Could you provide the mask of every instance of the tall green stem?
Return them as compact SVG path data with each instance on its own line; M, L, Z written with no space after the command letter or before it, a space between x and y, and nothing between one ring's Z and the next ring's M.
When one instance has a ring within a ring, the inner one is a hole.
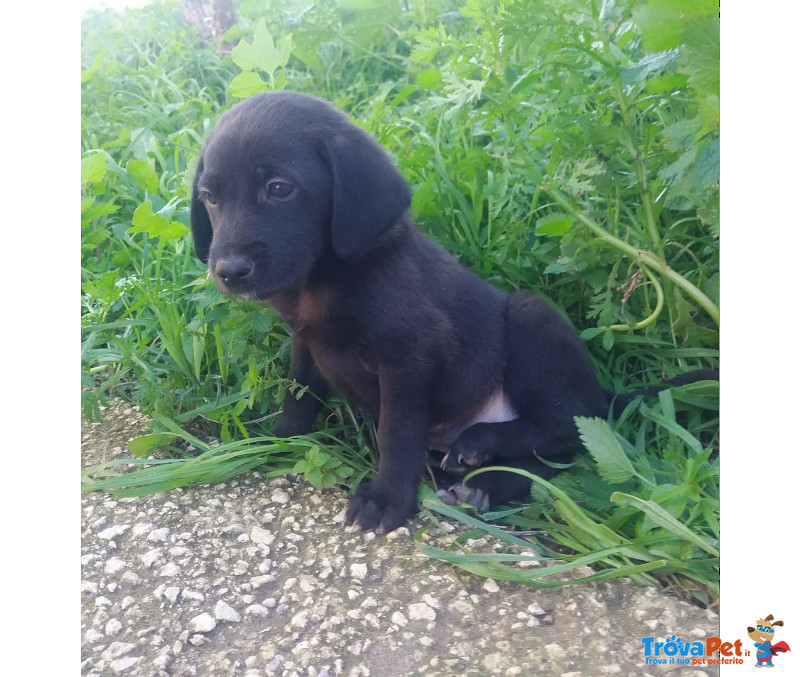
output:
M664 258L650 251L637 249L626 242L608 232L599 224L575 207L567 197L558 191L544 187L546 191L556 204L575 219L593 232L601 239L643 265L659 273L678 286L691 298L706 311L718 326L720 318L719 309L710 298L688 280L668 266Z
M614 85L613 89L619 104L620 115L629 138L630 145L628 149L633 154L640 191L646 226L652 241L652 245L659 257L664 258L664 251L662 239L656 221L647 173L642 154L637 145L637 139L627 97L623 89L619 68L615 67L608 70L613 76ZM610 64L619 65L611 49L608 33L604 26L595 3L593 1L592 6L594 17L597 23L603 46L604 52Z

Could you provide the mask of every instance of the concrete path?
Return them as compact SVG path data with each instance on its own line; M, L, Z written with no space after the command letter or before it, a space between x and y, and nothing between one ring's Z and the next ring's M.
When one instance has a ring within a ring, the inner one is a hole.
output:
M296 477L267 480L254 472L214 486L185 488L143 498L119 498L99 492L82 497L82 675L296 677L360 676L385 677L589 676L610 675L717 675L716 669L645 665L641 637L654 636L660 641L674 634L689 642L720 634L718 616L683 602L663 592L620 581L539 591L516 584L487 580L417 554L411 535L424 523L420 515L408 526L385 536L342 525L346 499L339 489L318 490ZM118 401L106 409L103 423L83 423L83 466L125 454L128 439L148 431L140 412Z

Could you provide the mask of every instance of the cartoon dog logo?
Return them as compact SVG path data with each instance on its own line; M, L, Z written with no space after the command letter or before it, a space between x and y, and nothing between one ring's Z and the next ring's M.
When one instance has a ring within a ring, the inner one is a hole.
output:
M762 619L758 619L756 628L750 627L747 628L749 638L754 640L757 651L756 657L757 659L756 667L775 667L772 661L773 656L779 653L790 651L789 645L785 642L780 642L774 645L770 643L774 636L774 626L784 626L783 620L773 621L773 615L771 614Z

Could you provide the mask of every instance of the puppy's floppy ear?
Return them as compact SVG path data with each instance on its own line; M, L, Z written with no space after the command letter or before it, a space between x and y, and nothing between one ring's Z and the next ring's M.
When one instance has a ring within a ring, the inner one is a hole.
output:
M400 218L410 205L411 198L407 182L394 166L385 150L359 128L346 129L323 139L323 154L331 171L332 183L331 233L333 249L339 258L347 260L359 255L366 250L392 225Z
M209 252L213 235L212 225L204 203L199 197L197 192L198 180L203 171L203 159L201 154L197 166L192 191L190 211L190 220L196 256L205 263L208 263Z

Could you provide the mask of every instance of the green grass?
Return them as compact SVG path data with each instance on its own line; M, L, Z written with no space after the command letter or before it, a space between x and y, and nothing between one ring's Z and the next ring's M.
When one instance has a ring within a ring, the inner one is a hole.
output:
M82 403L85 417L96 418L109 395L130 399L152 418L153 436L133 442L134 459L86 472L84 488L141 494L194 482L215 482L256 466L267 474L301 472L311 483L354 487L374 469L374 431L339 400L324 407L316 434L287 442L271 439L270 430L288 388L288 333L272 310L220 296L193 254L188 228L189 189L199 148L211 124L244 93L283 86L327 98L346 111L390 152L413 189L412 211L423 230L487 280L505 289L529 288L547 295L570 318L586 342L604 385L619 391L656 382L692 368L718 365L719 189L718 7L703 0L675 5L667 0L611 4L587 0L429 1L376 0L356 3L322 0L314 4L243 2L228 41L239 45L228 55L201 39L171 2L139 10L87 14L82 28ZM423 504L431 519L440 514L490 534L499 548L516 533L538 557L558 557L574 569L589 561L599 575L666 582L701 603L714 604L718 590L718 490L716 390L707 384L676 389L654 401L634 403L618 422L581 422L589 453L549 483L534 482L531 502L480 518L425 497ZM544 586L553 580L481 553L464 553L464 538L448 549L432 549L428 533L417 535L421 550L478 573Z

